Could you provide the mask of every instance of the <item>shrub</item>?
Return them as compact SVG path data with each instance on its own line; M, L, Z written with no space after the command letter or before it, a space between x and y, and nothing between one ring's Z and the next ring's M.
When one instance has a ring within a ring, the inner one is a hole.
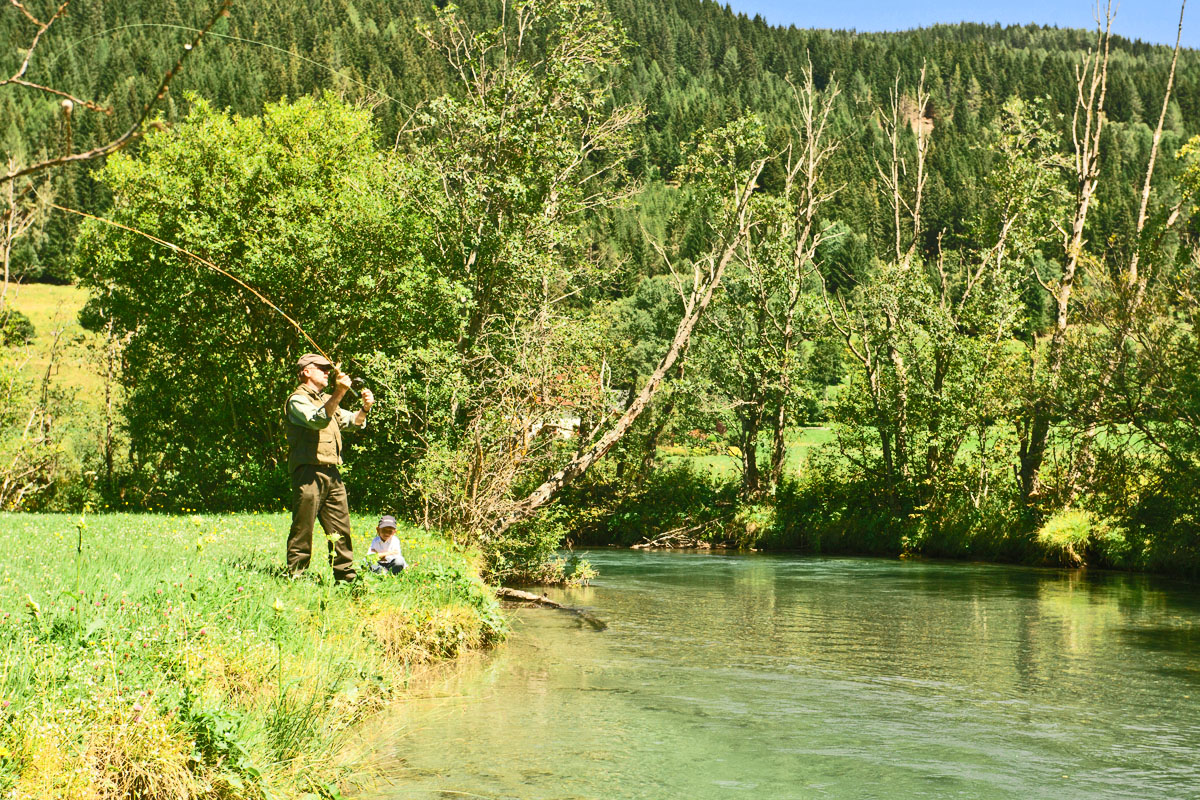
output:
M565 560L553 558L567 531L566 524L568 511L560 506L552 506L533 518L510 528L499 537L488 542L484 550L485 572L492 580L531 584L553 584L567 582Z
M1100 518L1087 510L1063 509L1050 516L1037 532L1037 542L1044 548L1046 560L1066 566L1083 566L1090 563L1111 566L1126 566L1131 548L1123 529L1109 519Z
M979 502L958 494L951 494L943 500L943 505L936 515L928 514L922 517L922 528L919 540L919 551L926 556L1024 562L1040 560L1042 551L1035 539L1036 521L1014 496L1001 492L994 492Z
M755 548L763 534L777 526L776 508L772 505L760 504L752 504L740 508L734 515L729 524L725 526L725 543L740 549Z
M1037 541L1046 549L1047 557L1069 566L1079 566L1085 563L1084 556L1093 525L1093 518L1087 511L1067 509L1056 513L1047 519L1037 533Z
M564 492L558 507L566 510L567 533L574 541L589 544L611 544L630 545L655 538L666 532L679 529L691 530L691 537L722 544L726 536L725 527L736 512L737 483L694 470L685 462L653 470L641 482L630 482L602 469L595 470L583 481Z
M37 331L31 320L24 313L12 308L0 312L0 343L4 346L15 346L32 344Z
M882 488L867 480L849 478L833 470L812 469L799 481L786 481L776 492L776 524L760 537L760 547L778 550L795 550L812 553L847 553L892 555L913 549L911 543L918 539L918 524L904 511L912 506L906 498L887 498Z

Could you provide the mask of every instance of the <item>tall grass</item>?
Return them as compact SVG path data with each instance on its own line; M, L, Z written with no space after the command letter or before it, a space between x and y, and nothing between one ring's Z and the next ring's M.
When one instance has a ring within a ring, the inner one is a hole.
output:
M320 563L306 579L291 581L281 570L288 520L284 515L172 516L113 514L100 516L0 515L0 547L7 557L0 572L0 796L19 798L237 798L338 797L345 780L365 766L357 761L356 725L399 695L415 666L490 643L504 634L492 593L478 576L478 559L438 537L407 529L399 534L411 568L398 578L370 578L348 587L334 586L328 565ZM372 521L356 519L356 553L365 553Z

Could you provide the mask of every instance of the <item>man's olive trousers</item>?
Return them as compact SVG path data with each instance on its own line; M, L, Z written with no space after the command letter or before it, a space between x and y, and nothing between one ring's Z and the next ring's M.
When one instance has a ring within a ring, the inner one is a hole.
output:
M314 522L318 517L328 538L328 550L335 580L340 581L353 580L356 576L353 556L347 494L337 467L329 465L300 465L292 473L292 497L293 517L287 545L287 564L289 572L293 577L299 576L310 565Z

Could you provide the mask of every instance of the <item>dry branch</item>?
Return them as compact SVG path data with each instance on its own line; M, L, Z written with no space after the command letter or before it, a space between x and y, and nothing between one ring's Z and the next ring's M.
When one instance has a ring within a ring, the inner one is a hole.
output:
M221 17L228 15L233 0L223 0L207 23L183 49L175 63L164 75L155 94L145 103L139 117L124 133L107 143L83 152L73 153L49 159L0 175L0 184L52 168L102 157L121 149L140 136L152 112L166 95L172 80L181 70L185 61ZM104 110L92 103L77 99L65 92L26 82L21 77L24 73L34 49L45 30L67 8L65 2L52 19L39 29L27 53L25 61L18 73L0 84L12 83L52 93L67 98L64 102L77 102L93 110ZM30 18L37 22L16 0L9 0ZM63 109L69 113L69 108L65 104Z
M1039 492L1039 473L1045 458L1050 426L1052 397L1057 390L1062 371L1069 319L1069 311L1074 283L1084 245L1084 228L1100 173L1099 155L1101 135L1106 118L1104 110L1106 95L1113 8L1109 0L1102 21L1098 18L1097 47L1088 53L1076 69L1077 81L1076 103L1071 127L1075 158L1076 200L1070 230L1063 229L1065 262L1062 275L1056 285L1050 286L1056 309L1055 323L1046 358L1046 387L1036 400L1026 427L1020 432L1019 471L1022 498L1027 503Z
M603 457L625 434L650 403L666 376L686 348L693 331L719 284L726 268L749 233L750 219L747 212L750 199L766 160L757 161L750 177L740 191L735 214L735 228L727 238L722 253L710 266L708 273L701 278L697 267L697 280L671 344L642 390L612 427L593 445L579 454L522 500L516 503L491 526L491 535L498 536L515 524L531 517L561 489L579 477L594 463Z

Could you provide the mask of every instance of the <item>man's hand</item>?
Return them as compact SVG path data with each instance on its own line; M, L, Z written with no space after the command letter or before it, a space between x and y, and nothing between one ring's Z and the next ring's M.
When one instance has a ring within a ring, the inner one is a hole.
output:
M361 390L362 410L365 412L369 411L374 402L373 392L368 388L364 388Z
M335 385L334 393L340 397L352 388L352 384L351 377L347 374L343 372L338 372Z

